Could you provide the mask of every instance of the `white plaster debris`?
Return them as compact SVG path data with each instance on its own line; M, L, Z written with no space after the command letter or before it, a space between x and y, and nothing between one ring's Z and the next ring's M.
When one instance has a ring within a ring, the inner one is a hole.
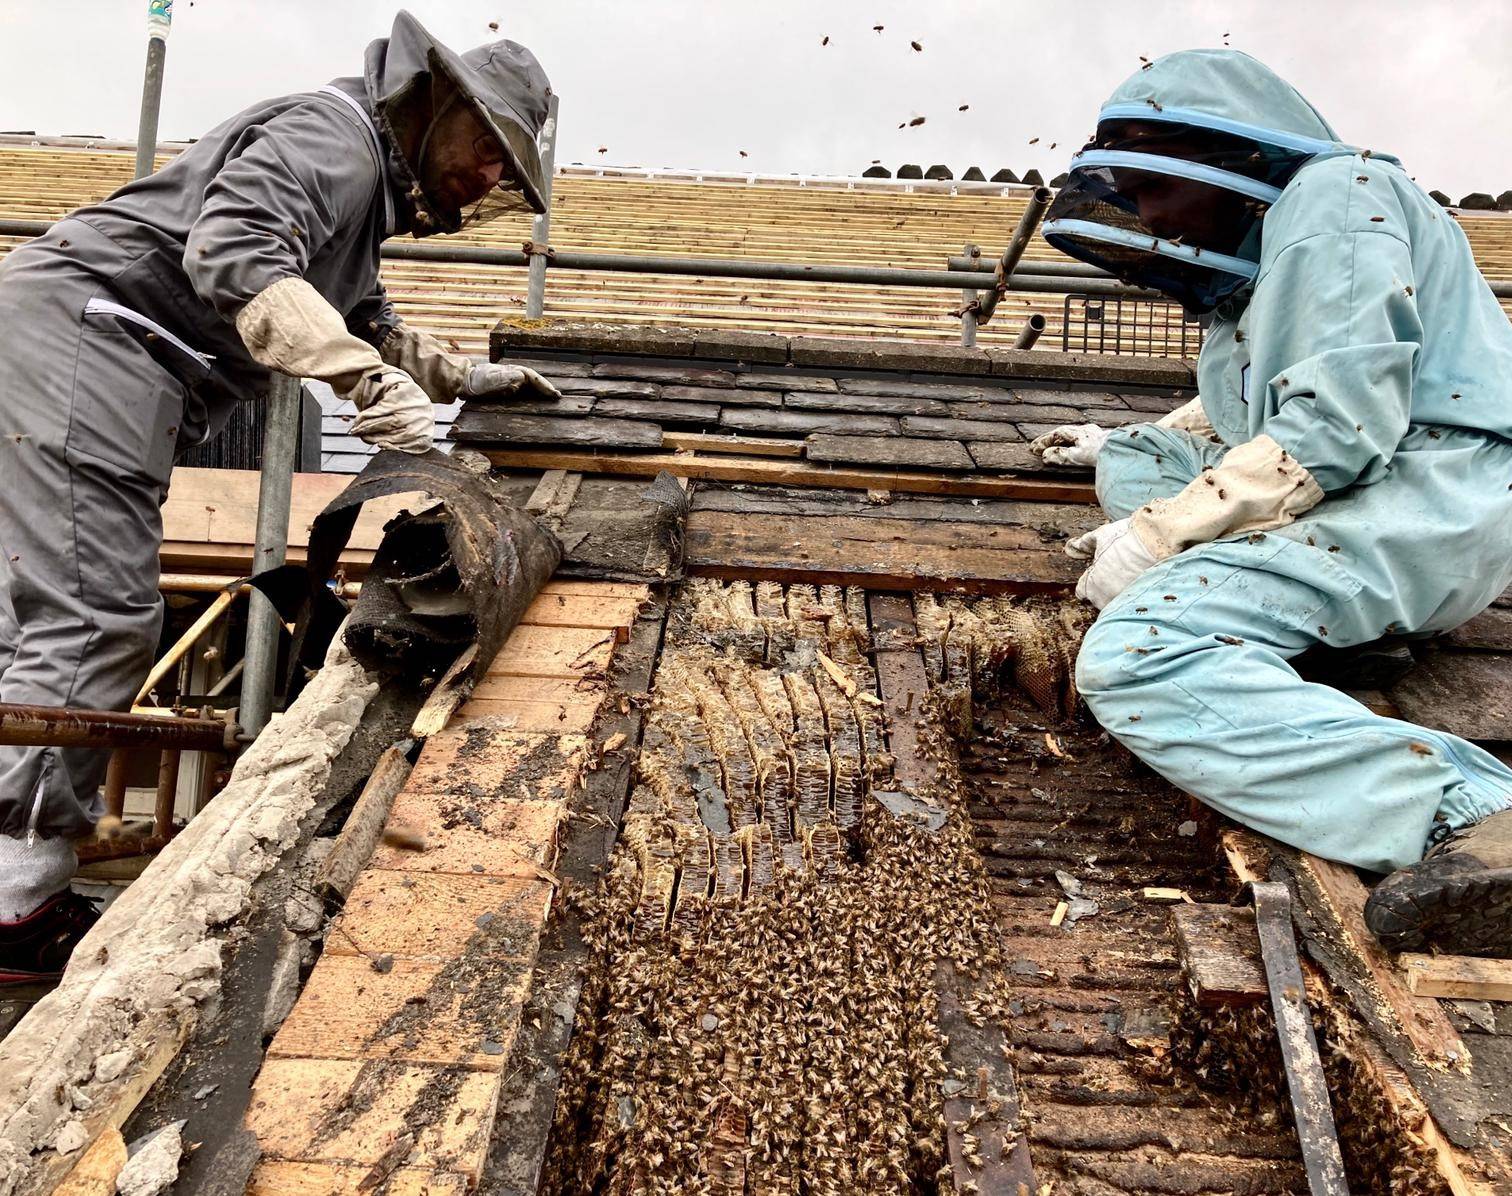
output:
M117 1177L117 1196L158 1196L172 1186L177 1179L183 1151L182 1132L185 1121L177 1121L169 1124L131 1143L128 1148L129 1158Z
M135 1053L128 1048L99 1056L96 1060L94 1068L94 1079L101 1082L109 1082L119 1077L131 1063Z
M106 912L79 946L57 989L38 1002L0 1044L0 1196L35 1187L40 1176L59 1176L59 1142L94 1136L95 1124L78 1121L79 1095L98 1109L109 1105L117 1085L145 1066L164 1066L205 1002L219 995L222 937L215 929L242 918L253 883L279 863L298 837L300 822L323 793L333 761L346 744L378 687L377 680L351 658L338 634L322 668L297 699L239 759L229 783ZM97 1063L130 1043L137 1060L109 1082L96 1076Z

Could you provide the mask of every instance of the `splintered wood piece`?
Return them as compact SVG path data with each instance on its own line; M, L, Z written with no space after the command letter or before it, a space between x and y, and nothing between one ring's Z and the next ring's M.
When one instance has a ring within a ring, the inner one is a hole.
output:
M1341 950L1347 952L1385 1008L1429 1067L1468 1069L1471 1055L1436 999L1412 995L1403 982L1390 957L1365 924L1363 911L1368 892L1351 867L1304 853L1299 853L1295 869L1301 897L1308 911L1318 920Z
M526 511L537 516L549 526L556 527L565 516L582 483L582 474L563 470L547 470L524 505Z
M854 698L857 693L857 687L855 681L832 659L823 652L816 652L818 661L826 673L845 694L849 698Z
M417 738L426 738L442 731L453 714L467 699L473 685L472 668L477 656L477 645L473 644L464 650L437 683L414 718L410 734Z
M481 1178L499 1087L494 1073L418 1065L339 1059L268 1059L256 1080L247 1113L247 1127L256 1135L265 1159L372 1167L382 1159L402 1131L413 1135L411 1147L400 1162L408 1169L432 1169L459 1173L475 1183Z
M534 956L537 939L549 911L554 889L541 879L443 874L416 874L371 868L359 879L326 940L325 954L370 956L389 953L396 959L441 961L456 958L471 950L483 950L503 958L527 959Z
M59 1186L54 1189L52 1196L116 1196L118 1176L127 1160L127 1148L119 1129L108 1128L93 1144Z
M1170 911L1179 951L1191 990L1199 1006L1244 1005L1262 1004L1268 1000L1268 987L1252 908L1196 903L1175 905Z
M315 1059L395 1060L497 1072L507 1063L529 983L529 963L488 959L472 965L394 959L391 970L377 971L365 956L327 955L318 961L303 992L269 1048L269 1058Z
M1429 997L1492 1001L1512 1001L1512 960L1456 956L1439 956L1405 953L1398 956L1397 961L1404 971L1409 991L1420 997Z
M397 744L384 750L352 809L332 849L320 864L312 888L325 900L344 901L375 850L395 797L410 775L410 763Z
M1190 898L1184 889L1169 887L1152 886L1142 888L1142 895L1145 900L1157 902L1188 902Z
M373 1190L359 1187L370 1171L370 1166L337 1166L328 1164L267 1161L257 1165L247 1190L247 1196L360 1196ZM400 1167L391 1174L382 1186L383 1196L465 1196L472 1186L466 1176L459 1173Z

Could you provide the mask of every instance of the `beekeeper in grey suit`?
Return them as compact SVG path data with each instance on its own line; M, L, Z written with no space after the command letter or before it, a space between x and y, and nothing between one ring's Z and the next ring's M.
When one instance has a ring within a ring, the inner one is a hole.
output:
M389 37L369 44L363 75L255 105L216 127L160 171L57 223L47 234L11 253L0 274L0 702L125 709L145 676L160 633L160 508L176 453L216 433L238 401L258 401L277 373L324 380L359 409L351 431L370 444L417 453L431 447L435 404L473 395L555 391L539 374L506 364L475 363L399 321L379 279L379 246L390 235L455 232L507 211L543 208L544 179L537 144L548 114L549 82L531 52L505 39L458 56L401 11ZM0 747L0 986L55 974L95 911L66 890L77 861L70 840L89 833L99 815L105 754L81 749Z

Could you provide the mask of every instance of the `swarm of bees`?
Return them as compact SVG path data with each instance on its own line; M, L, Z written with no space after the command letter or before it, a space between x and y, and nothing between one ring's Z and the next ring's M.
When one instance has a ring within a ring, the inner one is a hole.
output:
M948 1081L961 1090L972 1077L952 1078L938 1024L937 960L950 960L961 975L982 977L962 1006L971 1021L1007 1020L1005 969L981 860L973 846L952 742L928 700L922 746L938 768L933 795L951 811L943 828L933 835L889 815L870 795L893 784L876 709L863 698L875 692L867 611L859 589L699 580L686 586L670 616L624 831L600 889L584 906L585 938L594 962L579 1003L580 1023L567 1059L544 1191L654 1191L686 1187L723 1194L799 1190L872 1194L933 1189L950 1170L944 1146L953 1132L970 1169L985 1166L978 1124L990 1101L954 1128L946 1125L940 1095ZM839 798L848 786L859 799L847 815Z

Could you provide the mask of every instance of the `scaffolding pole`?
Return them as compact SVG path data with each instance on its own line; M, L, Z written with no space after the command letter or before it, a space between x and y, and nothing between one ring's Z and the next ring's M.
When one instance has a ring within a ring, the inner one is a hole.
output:
M300 380L276 373L266 406L253 574L283 565L286 561L293 480L300 434ZM238 719L245 734L254 738L267 723L272 713L283 624L272 602L255 590L249 597L243 678Z
M526 316L533 319L541 318L544 312L544 295L549 256L550 214L554 180L554 163L559 97L553 92L548 101L548 116L543 129L540 146L543 173L545 210L533 217L528 272Z
M148 44L136 151L134 177L138 179L152 174L154 169L166 52L166 40L171 23L172 11L172 0L150 0L148 8Z

